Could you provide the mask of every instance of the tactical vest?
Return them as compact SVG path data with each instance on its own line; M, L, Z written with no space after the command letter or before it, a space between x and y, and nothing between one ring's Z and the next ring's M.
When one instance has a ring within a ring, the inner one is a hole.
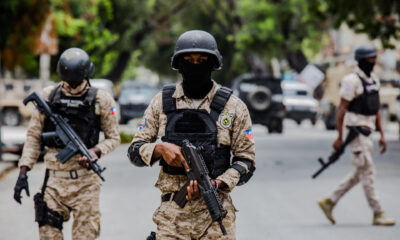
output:
M220 114L224 108L232 93L231 89L224 87L218 89L214 97L210 106L211 111L210 114L204 109L176 109L176 99L172 97L176 89L176 85L170 85L163 88L162 95L163 112L167 115L167 123L164 136L161 141L173 143L181 147L183 139L188 139L191 143L197 147L201 147L201 152L210 174L210 178L215 178L225 172L230 166L230 146L223 145L219 146L217 138L217 121ZM160 163L164 172L174 175L186 175L185 171L183 167L174 167L167 164L164 159L160 159Z
M58 85L50 94L48 101L48 104L53 112L54 113L61 115L79 136L88 148L94 147L98 143L100 131L101 130L100 117L96 115L95 107L96 103L97 88L91 87L88 90L85 94L79 97L70 97L63 94L61 90L61 85ZM44 141L44 145L48 147L61 148L65 147L61 141L58 138ZM50 120L46 118L44 126L43 132L50 132L55 131L55 126Z
M374 80L373 83L369 83L363 79L359 74L358 76L362 83L363 87L363 92L362 94L351 101L348 108L348 111L363 115L369 116L376 115L378 112L380 107L379 92L379 87Z

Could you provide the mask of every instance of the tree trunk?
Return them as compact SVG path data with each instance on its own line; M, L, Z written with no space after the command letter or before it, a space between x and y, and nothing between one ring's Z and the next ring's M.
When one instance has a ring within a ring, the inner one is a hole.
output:
M122 51L124 52L120 52L112 70L105 76L105 78L110 80L114 83L117 83L121 78L130 60L131 56L131 52L129 51Z
M287 52L286 54L286 58L290 67L299 73L305 68L308 63L308 62L305 56L302 51L303 50L297 50L293 52Z

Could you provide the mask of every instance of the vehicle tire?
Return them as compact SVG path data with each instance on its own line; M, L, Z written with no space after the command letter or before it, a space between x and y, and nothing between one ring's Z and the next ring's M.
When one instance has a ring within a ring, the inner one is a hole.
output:
M7 108L3 110L2 115L3 119L2 120L4 125L9 126L18 126L21 121L21 116L18 111L18 109L14 108Z
M315 126L317 121L317 119L315 118L311 118L310 120L312 125Z
M126 124L127 123L127 119L123 116L121 115L119 122L121 124Z
M283 120L281 119L277 119L277 123L276 130L277 133L282 133L283 131Z
M258 86L256 90L249 93L248 92L247 98L248 104L249 102L250 107L257 111L263 111L268 109L271 103L271 90L266 87L262 86Z
M329 130L335 130L336 128L336 126L332 123L333 122L328 120L330 119L324 121L326 129Z
M283 119L281 119L275 118L277 119L272 119L270 123L267 126L269 134L270 133L282 133L283 131Z

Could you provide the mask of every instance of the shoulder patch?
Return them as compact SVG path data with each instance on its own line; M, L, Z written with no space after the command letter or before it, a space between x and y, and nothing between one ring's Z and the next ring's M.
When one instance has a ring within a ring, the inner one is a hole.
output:
M250 140L254 138L254 136L252 130L253 129L248 129L247 131L246 129L246 134L248 139Z
M110 114L112 115L116 115L116 108L114 107L113 106L110 110Z
M229 113L221 113L219 117L219 121L221 126L226 129L230 127L232 123L233 114Z
M139 123L139 130L141 130L145 128L146 126L147 120L144 116Z

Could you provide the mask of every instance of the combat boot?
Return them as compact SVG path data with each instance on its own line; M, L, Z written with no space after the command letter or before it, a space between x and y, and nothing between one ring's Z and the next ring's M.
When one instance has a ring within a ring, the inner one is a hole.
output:
M335 205L330 198L319 199L318 203L325 215L330 221L333 225L334 224L336 223L332 215L332 211Z
M383 212L379 212L381 213L374 213L373 224L374 225L388 226L392 226L395 225L395 220L392 219L386 216L387 215Z

